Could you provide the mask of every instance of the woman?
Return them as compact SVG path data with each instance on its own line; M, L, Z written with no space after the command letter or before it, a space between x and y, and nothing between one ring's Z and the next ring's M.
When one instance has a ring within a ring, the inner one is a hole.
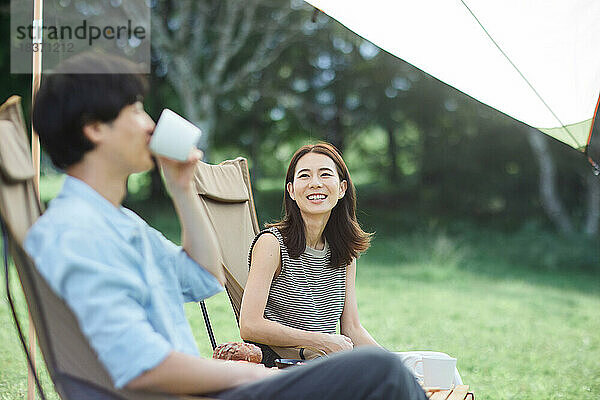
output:
M360 324L355 294L356 258L369 247L370 235L364 232L357 223L355 213L355 190L344 162L335 148L327 143L301 147L293 156L286 175L285 216L281 222L273 224L256 238L250 254L250 271L241 308L240 328L242 339L277 346L297 346L310 347L329 353L345 350L361 345L379 345ZM270 364L277 356L262 345L266 363ZM335 333L338 319L340 323L340 334Z
M283 220L271 225L257 236L250 251L250 270L241 306L240 333L244 340L255 342L263 349L263 362L270 367L278 355L265 345L285 347L304 347L316 349L327 354L366 345L380 346L360 323L355 291L356 258L369 248L371 234L363 232L357 221L355 189L344 161L337 150L329 143L302 146L293 156L287 171L284 199L285 214ZM336 334L336 324L340 321L340 334Z

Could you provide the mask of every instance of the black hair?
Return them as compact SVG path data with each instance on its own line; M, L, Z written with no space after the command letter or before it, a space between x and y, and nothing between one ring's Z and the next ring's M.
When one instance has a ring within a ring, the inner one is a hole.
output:
M348 169L339 151L331 144L323 142L318 144L301 146L292 157L288 167L284 189L284 197L283 201L284 213L283 219L273 224L266 224L266 227L276 227L280 230L289 253L292 258L298 258L305 251L306 243L305 224L296 201L292 199L286 188L288 183L293 183L295 179L295 170L300 158L309 153L318 153L329 157L336 166L340 182L346 179L347 189L344 195L332 210L324 230L323 234L330 246L331 252L329 263L334 268L347 266L356 258L370 247L370 241L373 234L363 231L356 218L356 191Z
M142 99L147 89L147 80L139 73L136 65L124 59L109 55L94 53L84 53L73 57L64 62L51 74L45 76L35 99L32 112L33 127L39 136L42 146L49 155L57 168L64 169L80 161L86 152L94 149L94 144L83 134L83 127L87 124L97 122L109 123L115 119L124 107Z

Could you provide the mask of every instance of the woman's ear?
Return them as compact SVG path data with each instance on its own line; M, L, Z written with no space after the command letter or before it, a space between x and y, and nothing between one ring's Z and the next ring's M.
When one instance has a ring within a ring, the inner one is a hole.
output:
M343 198L346 192L348 185L346 180L342 180L340 184L340 192L338 198L341 199Z
M97 144L102 139L104 132L103 133L104 124L96 121L96 122L87 123L83 126L82 131L84 135L88 140L94 144Z
M291 199L295 201L293 185L291 182L288 182L286 186L287 191L291 198Z

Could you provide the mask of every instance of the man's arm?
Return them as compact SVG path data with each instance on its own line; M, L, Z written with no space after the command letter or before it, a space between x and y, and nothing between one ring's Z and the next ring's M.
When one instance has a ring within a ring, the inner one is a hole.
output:
M220 283L224 285L225 279L216 235L209 221L207 212L193 188L193 176L196 163L200 160L202 153L197 149L190 157L188 161L184 163L163 158L158 158L165 178L165 183L172 197L182 230L182 246L189 256L217 278Z
M235 387L245 383L249 383L278 373L278 370L266 368L259 364L231 362L226 363L220 360L205 359L177 352L171 352L163 362L129 382L127 389L153 391L180 394L198 394L216 392Z

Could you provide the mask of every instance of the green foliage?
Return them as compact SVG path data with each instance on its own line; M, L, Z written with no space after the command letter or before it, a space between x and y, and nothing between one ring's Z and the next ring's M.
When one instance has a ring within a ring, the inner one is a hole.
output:
M310 11L294 9L294 37L277 60L224 93L215 94L215 125L209 153L211 163L242 155L248 158L255 188L267 190L279 186L291 154L302 144L324 140L332 141L343 151L355 183L378 195L366 197L381 206L381 211L387 207L401 205L407 214L419 215L430 222L458 219L515 230L527 222L549 226L549 222L540 205L538 190L538 170L525 137L526 127L438 81L387 53L377 49L321 13L315 23L310 22ZM559 194L579 231L586 217L586 188L583 176L590 170L584 157L562 144L553 141L550 146L557 168ZM164 106L184 114L191 104L174 89L168 66L172 58L166 49L154 49L150 91L145 102L149 113L156 119ZM0 49L0 66L5 84L0 85L5 97L13 93L23 95L26 116L29 110L30 75L9 75L9 45ZM164 196L158 174L132 179L130 202ZM207 26L207 34L198 46L208 58L199 57L198 72L205 75L206 61L215 55L219 31ZM177 35L176 21L181 22L182 2L157 2L157 6L169 8L173 14L169 28L170 35ZM234 74L250 56L255 46L245 46L236 58L227 62L227 74ZM261 21L275 17L278 7L287 7L286 1L266 5L268 12L260 15ZM225 12L216 1L202 3L213 13ZM41 169L50 176L54 173L44 156ZM2 30L9 30L8 15L0 14ZM261 35L259 25L248 41ZM54 196L55 190L41 194L45 199Z
M43 203L46 203L58 195L63 184L66 176L65 174L55 173L50 173L44 175L40 177L40 198Z
M547 272L553 271L560 275L566 276L576 271L587 271L593 274L600 274L600 249L597 238L578 234L568 236L552 233L534 224L529 224L519 230L506 235L499 235L492 231L480 230L463 233L464 240L480 242L480 246L486 249L485 253L493 259L503 260L503 264L521 267L523 275L534 271ZM472 267L474 271L480 270L484 260L475 261Z
M30 109L31 75L23 74L11 74L10 61L10 46L8 42L10 36L10 28L9 1L0 2L0 36L3 37L0 48L0 104L12 95L20 95L23 99L24 116L28 117Z
M151 194L151 175L150 171L146 171L140 173L132 174L129 178L127 184L128 193L128 197L129 201L137 200L143 200L149 198Z

